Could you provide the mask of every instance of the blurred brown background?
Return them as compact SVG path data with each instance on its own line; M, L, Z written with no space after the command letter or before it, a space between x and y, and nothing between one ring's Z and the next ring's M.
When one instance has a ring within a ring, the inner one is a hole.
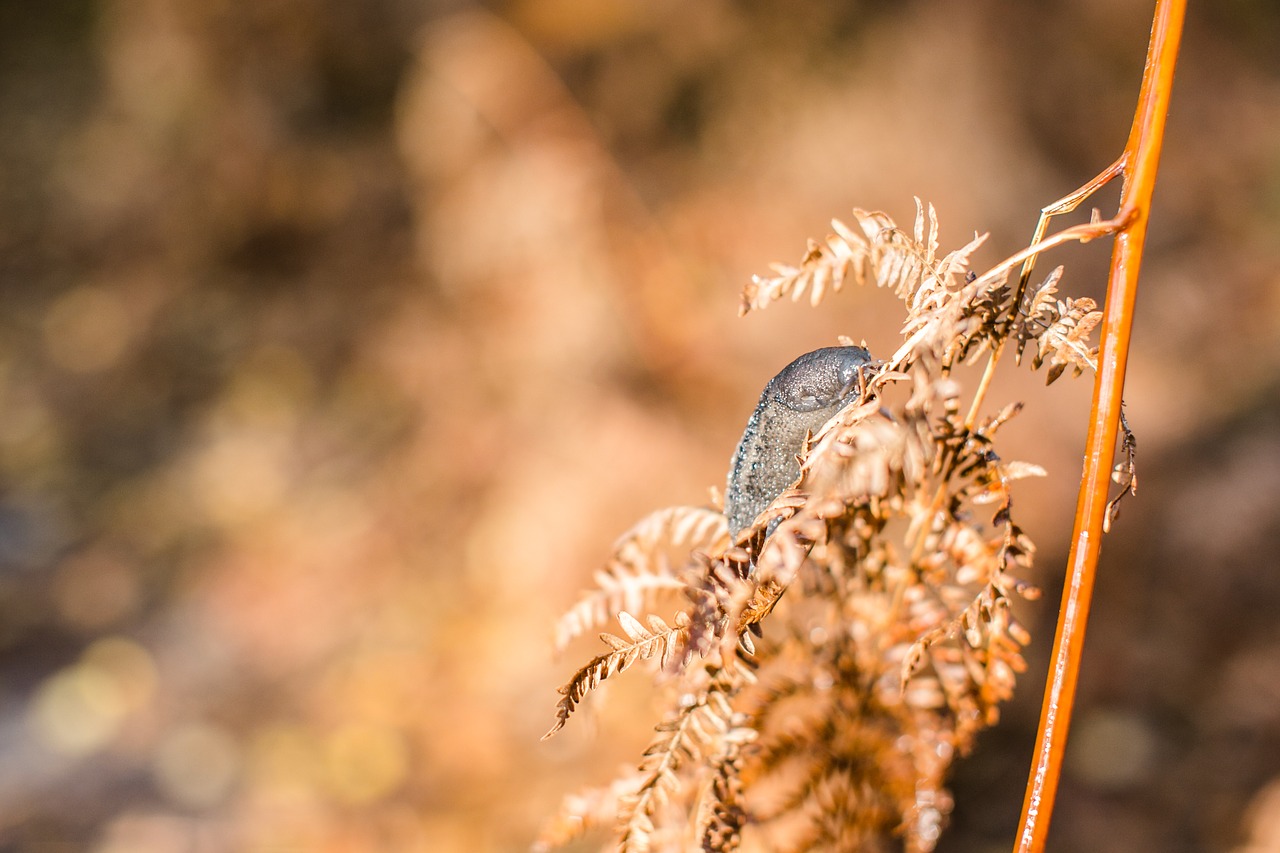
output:
M984 265L1024 244L1040 207L1084 182L1121 151L1135 100L1151 11L1149 2L795 2L520 0L486 5L426 0L97 0L2 1L0 21L0 849L20 851L521 851L562 793L601 780L638 755L656 715L638 676L593 701L563 736L543 745L558 686L594 646L552 662L549 629L629 522L659 505L700 502L724 476L729 454L764 381L793 356L847 334L890 352L901 315L885 293L844 292L816 311L789 305L737 320L739 287L772 260L792 261L850 207L881 208L907 224L915 194L937 204L946 247L990 230ZM1192 2L1152 221L1127 398L1140 443L1141 491L1106 544L1076 730L1052 850L1280 850L1280 272L1280 9L1265 0ZM1010 369L995 401L1027 400L1004 452L1048 466L1052 479L1024 486L1016 510L1037 542L1045 600L1022 609L1030 622L1053 617L1079 464L1089 386ZM1016 825L1052 627L1041 624L1017 701L956 778L957 810L942 851L1006 851ZM1066 250L1065 294L1100 296L1107 246Z

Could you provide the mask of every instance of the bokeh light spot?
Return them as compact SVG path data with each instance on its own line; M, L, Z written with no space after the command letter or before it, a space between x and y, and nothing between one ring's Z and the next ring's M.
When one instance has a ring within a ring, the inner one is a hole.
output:
M78 664L57 672L44 681L31 704L29 721L38 740L52 751L68 757L85 757L98 751L108 744L117 733L127 711L127 699L120 687L108 672L97 666Z
M150 702L156 692L158 677L156 666L150 653L138 643L125 637L111 636L97 640L87 648L82 657L82 666L104 673L109 677L122 700L126 711L137 711Z
M113 556L99 552L90 552L70 558L59 568L54 584L54 602L59 615L65 623L73 627L88 630L101 629L132 614L139 600L138 580L131 567Z
M238 776L241 762L239 746L232 734L210 723L194 722L175 727L159 745L153 767L156 783L165 797L176 804L192 808L209 808L217 805L225 798Z
M319 745L309 730L302 726L280 723L261 728L251 739L248 751L248 772L254 789L272 800L310 800L323 771L319 751Z
M307 363L295 349L279 345L266 345L256 350L237 368L221 406L222 413L230 422L259 425L283 429L295 426L302 410L311 404L316 392L316 379Z
M387 727L353 724L340 729L329 737L325 745L325 766L330 790L341 800L350 804L364 804L380 799L390 793L404 781L408 767L407 745L400 733Z
M221 435L196 458L193 476L193 487L209 517L214 521L227 527L237 527L259 517L277 505L283 499L288 483L281 459L281 437L262 430L230 430Z
M44 318L43 328L45 351L55 363L68 371L85 374L98 372L113 366L123 353L133 333L133 323L126 308L118 295L109 290L93 286L83 286L60 296L53 304Z
M38 740L54 752L70 757L86 757L107 746L118 734L129 713L137 710L149 702L155 693L157 681L156 667L148 651L134 641L121 637L106 637L95 642L86 649L79 662L52 675L39 687L30 707L29 722Z
M1122 790L1139 785L1151 773L1157 759L1158 743L1149 723L1135 714L1109 709L1093 709L1079 720L1068 751L1067 770L1089 784L1104 790Z

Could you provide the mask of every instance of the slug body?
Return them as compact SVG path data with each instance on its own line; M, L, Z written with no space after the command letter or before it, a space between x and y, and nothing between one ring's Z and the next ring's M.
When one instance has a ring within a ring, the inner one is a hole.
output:
M871 364L871 356L865 348L854 346L822 348L800 356L770 380L764 390L732 458L725 495L725 511L730 533L734 538L799 477L800 470L797 455L801 452L807 434L816 432L847 403L859 394L860 372Z

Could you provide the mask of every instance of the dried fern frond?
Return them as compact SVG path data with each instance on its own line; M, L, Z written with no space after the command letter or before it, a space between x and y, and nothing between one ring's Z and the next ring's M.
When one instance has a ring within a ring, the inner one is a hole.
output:
M612 827L618 819L619 806L624 797L636 794L647 775L637 770L629 770L607 785L594 787L564 797L557 812L544 823L538 837L531 847L531 853L545 853L573 842L585 834L600 827Z
M610 650L581 669L561 691L554 734L591 688L642 659L659 660L670 709L623 797L616 826L620 850L899 850L932 851L952 804L944 780L953 758L969 750L979 730L994 723L1024 664L1020 651L1030 638L1011 613L1012 599L1037 595L1019 576L1030 566L1035 547L1013 517L1011 483L1045 473L1034 464L1002 459L996 451L996 434L1021 408L1012 403L979 421L952 369L985 353L994 358L1009 339L1038 347L1034 365L1048 363L1051 380L1067 369L1091 369L1097 358L1087 339L1098 318L1089 300L1057 300L1061 268L1017 303L1001 263L980 276L969 269L984 236L940 257L936 212L917 201L916 222L908 234L881 213L854 211L854 227L835 222L835 234L810 246L799 266L774 266L775 276L754 278L744 291L743 312L807 294L814 305L849 280L892 288L906 306L902 346L864 378L865 390L810 439L801 454L800 478L731 543L724 528L689 507L656 513L624 536L608 569L597 576L598 588L570 611L561 633L571 636L601 624L614 609L625 635L601 634ZM688 603L672 625L651 615L646 626L627 612L672 584L682 583ZM675 543L684 551L671 560L665 553Z
M636 792L622 800L619 815L622 832L620 848L625 851L645 851L651 848L655 816L662 812L680 792L683 782L680 772L688 762L723 761L723 752L753 738L754 732L735 725L737 717L728 700L751 678L747 667L737 663L729 667L708 669L705 689L687 696L670 718L657 726L657 735L646 750L639 769L647 775Z
M579 601L557 621L555 628L555 651L560 652L577 637L606 625L613 615L621 611L636 612L651 608L661 593L680 592L686 585L682 575L695 563L690 554L696 551L724 550L728 543L728 529L722 512L705 507L679 506L662 509L645 517L616 541L610 561L594 575L595 589L586 592Z
M549 738L562 728L585 695L611 676L628 669L637 662L657 658L663 670L669 665L674 655L683 655L687 645L689 618L685 613L677 613L675 627L668 626L659 616L648 616L648 627L626 612L622 612L617 617L628 637L624 638L605 632L600 634L601 639L612 651L598 656L577 672L570 682L558 689L563 696L557 705L557 716L555 724L542 738Z
M754 276L744 290L740 314L765 308L773 301L789 296L795 302L808 293L815 308L830 290L838 291L849 278L858 284L872 283L891 290L906 303L912 316L918 315L936 293L967 272L969 256L986 240L985 235L978 236L966 246L937 259L938 223L933 205L926 207L916 198L917 213L912 235L902 231L886 214L855 209L853 215L857 228L852 228L839 220L832 220L833 232L822 243L811 240L799 266L772 264L775 276Z
M1034 290L1028 292L1028 305L1015 329L1019 360L1026 342L1034 340L1039 344L1032 365L1036 370L1047 360L1050 368L1046 383L1052 383L1070 366L1077 376L1085 370L1095 371L1097 366L1097 347L1089 345L1088 338L1103 317L1094 300L1086 297L1076 299L1056 300L1057 285L1064 268L1060 265Z

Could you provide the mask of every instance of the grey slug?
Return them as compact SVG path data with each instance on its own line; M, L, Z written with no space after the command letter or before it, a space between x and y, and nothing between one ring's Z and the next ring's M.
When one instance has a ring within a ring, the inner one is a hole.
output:
M789 364L767 383L732 458L725 495L725 512L730 532L734 538L800 476L798 459L807 433L815 433L859 392L861 371L872 363L869 351L859 346L825 347L805 354Z

